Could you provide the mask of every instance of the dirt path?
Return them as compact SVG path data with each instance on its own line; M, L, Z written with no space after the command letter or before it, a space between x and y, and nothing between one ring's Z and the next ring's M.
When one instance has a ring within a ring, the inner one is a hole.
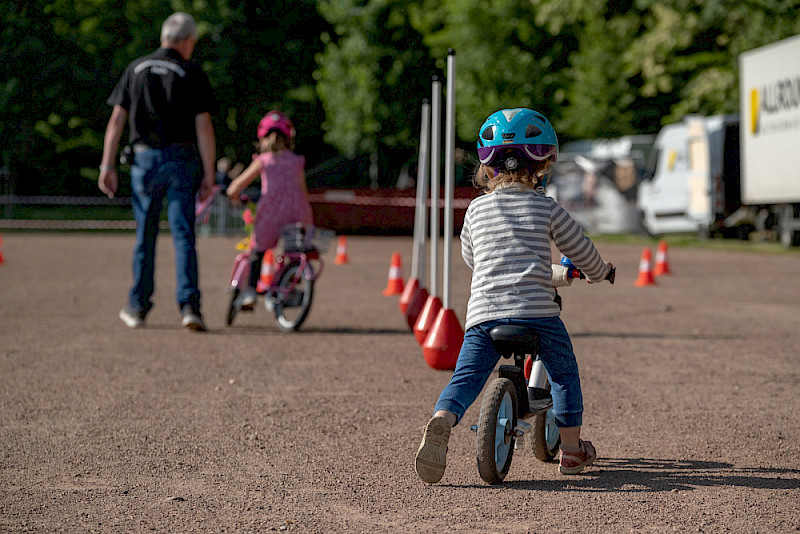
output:
M429 369L393 297L383 297L392 250L402 252L406 277L411 263L411 239L352 237L348 240L349 265L335 267L331 250L307 324L299 334L281 334L263 308L224 328L225 291L236 240L212 237L199 243L203 306L211 332L198 335L182 331L174 302L173 257L168 235L160 240L156 303L145 330L127 330L116 316L127 292L132 236L59 234L3 235L4 266L0 266L0 531L73 532L255 532L274 530L313 532L791 532L800 531L800 327L800 257L671 248L672 276L659 278L657 287L634 288L641 247L600 244L601 253L620 267L616 286L578 284L563 291L566 321L581 367L585 399L585 436L597 445L601 459L582 476L560 476L555 465L538 462L527 448L517 451L506 483L492 488L481 483L475 463L474 436L465 423L453 430L446 474L439 485L427 486L414 475L413 457L424 425L449 373ZM454 249L451 304L463 324L469 275ZM469 425L477 420L478 403L464 416Z

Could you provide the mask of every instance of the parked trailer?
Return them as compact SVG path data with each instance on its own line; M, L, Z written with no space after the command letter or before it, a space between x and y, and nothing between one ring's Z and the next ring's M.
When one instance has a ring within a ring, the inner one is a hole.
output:
M740 54L740 109L746 125L741 137L742 159L742 201L749 208L748 216L756 221L773 219L784 246L800 245L800 55L800 34L794 37Z
M785 246L800 245L800 152L797 148L800 144L800 35L741 55L740 115L703 117L689 116L679 123L665 126L658 134L646 176L637 194L637 205L642 214L643 227L650 233L695 232L705 235L718 233L747 239L754 229L765 235L775 231Z

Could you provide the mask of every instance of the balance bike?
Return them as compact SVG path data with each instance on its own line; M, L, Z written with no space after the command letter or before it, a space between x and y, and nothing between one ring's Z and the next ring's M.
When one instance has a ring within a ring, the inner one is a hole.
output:
M477 433L476 454L480 477L488 484L502 483L508 473L514 453L516 440L531 432L533 454L540 461L551 461L559 451L560 437L553 413L549 381L544 366L539 357L540 345L539 335L530 327L511 325L500 325L489 331L494 345L502 358L513 358L514 365L501 365L497 377L489 384L482 400L478 424L471 427ZM612 268L606 280L614 283L616 269ZM584 277L576 268L570 271L571 278ZM533 426L523 419L534 418Z

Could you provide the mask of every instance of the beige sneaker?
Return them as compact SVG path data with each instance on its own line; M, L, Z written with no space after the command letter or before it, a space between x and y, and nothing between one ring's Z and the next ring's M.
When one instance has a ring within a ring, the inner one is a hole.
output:
M416 454L415 465L416 472L423 481L430 483L435 483L441 480L446 467L446 461L447 447L451 431L451 424L443 417L433 417L426 426L422 441Z

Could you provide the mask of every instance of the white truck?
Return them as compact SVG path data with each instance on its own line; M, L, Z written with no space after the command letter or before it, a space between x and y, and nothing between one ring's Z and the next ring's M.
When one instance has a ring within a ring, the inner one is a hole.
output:
M754 229L766 234L774 231L785 246L800 245L800 35L740 54L740 115L703 117L689 115L681 123L664 126L658 134L645 177L637 192L637 207L641 211L643 227L651 234L678 232L698 232L702 235L718 234L747 238Z

